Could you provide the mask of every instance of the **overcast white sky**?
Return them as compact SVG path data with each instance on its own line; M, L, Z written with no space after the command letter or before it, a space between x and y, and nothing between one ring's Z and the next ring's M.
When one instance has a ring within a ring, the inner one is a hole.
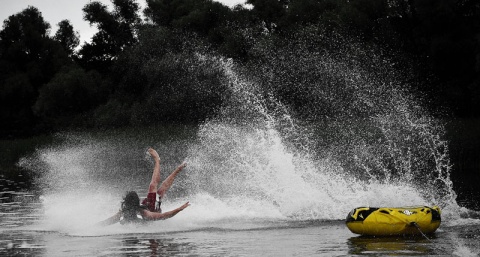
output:
M80 38L82 45L84 41L89 41L92 36L96 32L96 28L89 26L88 22L84 21L82 9L90 0L12 0L0 0L0 20L3 29L3 21L7 19L9 16L20 12L29 6L33 6L39 9L43 17L51 26L51 34L55 33L58 29L57 25L61 20L68 19L73 25L75 30L80 33ZM247 0L215 0L231 7L237 4L242 4ZM143 8L146 4L145 0L139 0L137 1ZM108 5L112 5L110 0L98 0Z

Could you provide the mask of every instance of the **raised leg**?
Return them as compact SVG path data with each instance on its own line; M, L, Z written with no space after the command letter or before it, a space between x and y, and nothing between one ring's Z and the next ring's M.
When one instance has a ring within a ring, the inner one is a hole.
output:
M154 149L150 148L149 147L148 151L154 160L155 162L155 164L153 172L151 181L149 187L149 193L155 193L157 190L158 184L159 184L161 179L160 174L160 158L158 154Z
M184 162L175 169L163 182L157 192L157 194L161 197L159 198L163 198L166 193L173 183L174 180L178 173L185 168L187 164Z

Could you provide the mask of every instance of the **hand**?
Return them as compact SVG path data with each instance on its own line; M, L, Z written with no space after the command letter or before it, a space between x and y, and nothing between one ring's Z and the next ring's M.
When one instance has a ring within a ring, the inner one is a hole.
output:
M190 206L189 202L187 202L180 207L178 208L181 210L185 209L186 207Z

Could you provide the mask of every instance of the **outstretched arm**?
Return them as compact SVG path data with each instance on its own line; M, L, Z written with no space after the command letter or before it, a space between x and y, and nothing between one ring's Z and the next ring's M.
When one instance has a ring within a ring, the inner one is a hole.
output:
M98 223L96 224L102 226L106 226L114 224L120 221L122 212L120 211L116 213L116 214L109 218L105 220Z
M181 206L171 211L170 211L163 213L151 212L147 210L143 210L142 213L142 215L145 219L150 220L162 220L170 218L174 216L181 211L190 205L189 202L187 202Z

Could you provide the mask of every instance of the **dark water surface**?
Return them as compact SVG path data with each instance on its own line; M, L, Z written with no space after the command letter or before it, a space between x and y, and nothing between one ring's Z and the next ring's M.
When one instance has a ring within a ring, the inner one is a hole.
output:
M183 225L184 219L154 222L145 227L138 227L117 225L100 229L92 225L81 229L69 229L67 225L64 232L48 230L48 225L42 224L37 203L1 203L0 208L1 215L0 244L0 255L5 256L172 256L361 256L478 256L480 252L480 220L464 219L444 223L435 234L427 237L386 237L382 238L364 237L353 234L348 230L342 220L314 220L304 221L282 220L260 220L224 219L209 223ZM28 198L27 194L20 197Z

